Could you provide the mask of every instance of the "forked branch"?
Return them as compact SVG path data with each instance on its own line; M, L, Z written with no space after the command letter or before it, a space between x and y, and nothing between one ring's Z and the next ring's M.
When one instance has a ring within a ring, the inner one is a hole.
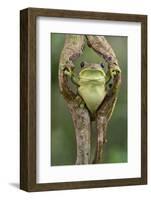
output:
M82 35L66 35L65 40L64 47L61 53L59 65L59 85L60 91L67 103L69 109L71 113L74 125L76 137L77 147L77 155L76 164L86 164L90 163L90 134L91 118L87 107L80 108L81 97L77 94L72 91L69 86L67 77L64 72L67 68L69 71L73 71L75 67L73 62L83 53L83 48L85 44L85 37ZM103 57L108 64L108 71L110 75L113 79L113 84L100 107L96 112L96 117L97 141L96 154L93 163L100 163L102 159L103 151L103 144L107 141L106 136L106 132L108 123L114 109L117 99L117 92L119 88L121 81L121 71L118 65L118 62L115 54L111 46L107 41L104 36L86 36L87 44L91 48L98 54Z

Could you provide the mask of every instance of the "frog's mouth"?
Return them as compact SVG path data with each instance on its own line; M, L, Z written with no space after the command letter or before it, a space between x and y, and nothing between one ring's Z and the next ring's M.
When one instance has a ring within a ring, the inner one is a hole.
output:
M99 69L93 68L88 68L90 69L85 69L81 71L79 75L80 75L80 79L82 79L84 81L104 81L106 75L104 71Z
M86 81L104 81L104 77L100 78L94 78L96 77L91 78L81 77L81 80Z

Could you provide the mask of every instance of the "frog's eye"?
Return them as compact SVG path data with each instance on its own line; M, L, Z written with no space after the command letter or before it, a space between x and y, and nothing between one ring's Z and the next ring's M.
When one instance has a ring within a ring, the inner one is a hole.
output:
M81 68L83 68L85 64L83 61L80 63Z
M103 63L100 63L100 65L103 69L105 67Z

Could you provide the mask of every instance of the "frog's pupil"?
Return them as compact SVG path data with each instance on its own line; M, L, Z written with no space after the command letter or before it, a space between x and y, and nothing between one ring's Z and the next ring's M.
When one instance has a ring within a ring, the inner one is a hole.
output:
M85 67L84 66L84 64L83 60L80 64L81 68Z
M109 85L109 88L113 87L112 86L111 82Z
M99 65L103 68L104 68L104 64L102 63Z

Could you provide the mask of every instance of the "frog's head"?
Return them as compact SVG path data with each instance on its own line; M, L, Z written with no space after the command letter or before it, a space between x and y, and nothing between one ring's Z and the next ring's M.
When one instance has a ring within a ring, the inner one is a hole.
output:
M91 62L91 64L84 62L81 63L81 68L82 68L79 74L79 77L81 81L98 81L104 83L105 81L106 74L105 73L103 69L102 68L103 66L99 64L92 64Z

